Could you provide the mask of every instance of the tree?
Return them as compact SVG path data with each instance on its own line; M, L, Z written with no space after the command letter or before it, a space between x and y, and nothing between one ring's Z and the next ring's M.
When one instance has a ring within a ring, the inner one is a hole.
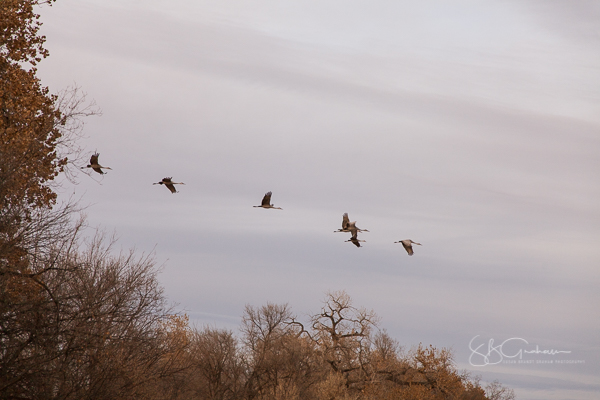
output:
M330 366L332 371L341 375L345 380L345 385L350 388L355 387L362 390L366 376L370 375L370 361L371 335L379 320L374 311L353 307L350 296L343 291L327 293L325 304L320 313L312 317L312 328L314 332L311 336L318 345L325 362Z
M79 117L97 113L76 88L67 89L61 95L51 95L36 76L36 65L49 54L43 47L45 38L38 34L40 23L33 7L50 3L54 0L3 0L0 4L0 398L92 399L136 397L155 398L159 392L148 388L174 376L187 368L184 355L188 343L181 336L181 323L174 324L157 281L154 261L149 257L136 258L133 253L112 256L111 250L113 242L96 235L86 248L80 238L85 223L72 221L78 209L72 204L57 206L53 183L58 174L69 172L69 157L78 159L78 140L82 126Z
M113 257L111 249L114 242L98 235L83 250L77 237L72 237L53 252L31 259L29 278L38 285L26 286L27 294L22 290L4 292L13 297L2 303L0 333L2 348L0 359L0 394L5 398L90 399L153 398L158 391L148 389L162 379L173 376L188 368L183 356L189 344L182 322L171 316L158 282L153 260L147 256L137 257L131 252Z
M485 394L489 400L515 400L515 395L513 390L509 388L503 386L499 381L496 380L491 382L485 386Z
M192 366L187 376L188 392L183 394L183 398L197 398L211 400L232 400L241 398L244 390L244 371L243 361L239 353L237 340L231 331L215 329L206 327L201 330L195 330L192 335L189 351Z
M28 250L26 242L31 235L31 230L39 230L31 215L43 209L50 209L56 203L56 194L51 186L59 173L66 172L70 177L69 158L77 159L81 156L77 143L82 128L81 117L100 113L93 103L86 104L85 97L77 87L69 88L58 95L50 95L47 87L43 87L36 75L36 64L49 55L43 45L46 37L38 35L40 24L38 15L32 9L41 4L51 4L54 0L3 0L0 5L0 270L5 270L10 264L15 268L26 268L24 256Z
M48 186L48 182L54 179L67 163L65 159L56 159L56 145L61 135L58 126L63 122L60 111L55 106L56 96L49 95L48 88L42 87L37 77L35 65L49 54L43 47L45 37L37 35L40 26L39 15L33 12L33 6L42 3L50 4L50 1L14 0L5 0L1 3L0 36L0 148L0 198L4 207L24 201L28 204L39 207L51 205L57 197ZM28 70L22 67L28 64L32 67Z
M258 308L247 305L242 320L242 326L245 360L247 372L245 391L248 399L303 399L310 398L311 387L315 384L322 369L317 359L313 343L305 337L301 336L302 332L294 322L295 318L287 304L279 305L268 303L268 305Z

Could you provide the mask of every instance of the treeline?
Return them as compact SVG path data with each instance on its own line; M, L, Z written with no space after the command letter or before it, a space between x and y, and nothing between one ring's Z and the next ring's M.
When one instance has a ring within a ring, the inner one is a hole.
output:
M246 306L239 333L215 328L192 328L185 317L170 309L156 276L156 265L152 256L114 252L115 241L99 233L90 236L75 203L57 204L54 179L61 174L73 180L79 155L78 141L82 126L80 117L95 113L75 88L55 97L37 79L35 65L48 55L38 31L40 25L33 7L53 2L37 0L1 0L0 5L0 399L92 399L96 400L149 399L513 399L512 391L494 383L483 388L478 381L457 370L449 351L420 345L407 351L377 327L378 320L374 312L355 307L345 292L328 293L320 313L303 322L298 320L287 305Z
M287 305L246 306L238 335L228 330L206 327L199 329L190 327L185 315L173 314L166 306L166 301L156 277L156 268L151 257L137 257L132 253L113 255L111 241L98 234L86 244L78 238L82 225L47 225L60 239L35 244L17 265L2 258L0 315L0 397L6 399L222 399L469 399L473 400L514 398L511 391L497 384L482 388L477 380L457 370L449 350L420 346L404 352L397 342L378 328L375 312L353 306L350 297L344 292L329 293L321 310L304 324L297 319Z

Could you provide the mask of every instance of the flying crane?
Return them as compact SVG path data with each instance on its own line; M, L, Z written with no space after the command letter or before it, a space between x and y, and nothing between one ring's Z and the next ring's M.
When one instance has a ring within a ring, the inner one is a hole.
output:
M407 252L409 256L412 256L414 253L412 248L412 244L421 245L423 245L422 244L415 242L409 239L405 239L394 243L401 243Z
M186 185L182 182L172 182L172 177L164 177L160 182L154 183L152 184L154 185L158 184L161 185L165 185L171 192L173 194L177 193L178 191L176 190L174 185L179 184Z
M85 167L81 167L81 169L90 168L91 168L96 172L102 175L106 173L102 170L102 168L107 169L112 169L113 168L101 166L98 161L99 155L99 153L95 153L91 156L90 161L90 163Z
M252 207L256 207L268 209L278 209L282 210L282 208L278 207L274 207L274 205L272 204L270 204L272 193L273 192L269 191L263 197L261 205L255 206Z

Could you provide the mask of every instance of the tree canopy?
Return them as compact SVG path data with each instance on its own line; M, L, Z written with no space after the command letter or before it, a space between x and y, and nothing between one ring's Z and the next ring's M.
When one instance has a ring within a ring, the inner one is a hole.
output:
M60 125L64 123L61 112L55 105L57 97L49 94L48 88L42 86L36 75L35 65L49 54L43 47L45 37L38 35L39 24L39 15L34 13L33 7L41 2L21 0L3 0L0 6L0 113L0 198L3 208L21 204L23 202L36 207L49 206L55 201L56 195L48 186L48 182L54 179L62 170L66 162L66 158L58 158L56 147L61 136Z

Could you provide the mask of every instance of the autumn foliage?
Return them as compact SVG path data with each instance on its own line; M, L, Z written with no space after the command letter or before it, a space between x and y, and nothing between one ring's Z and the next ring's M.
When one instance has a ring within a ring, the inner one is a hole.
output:
M482 387L477 379L464 372L457 370L450 351L420 344L407 351L377 326L378 319L374 311L355 307L347 294L342 291L327 293L320 313L314 315L305 323L298 321L288 305L267 304L261 307L246 306L240 330L241 334L238 338L231 331L208 328L192 331L189 349L183 357L189 357L189 370L185 372L185 384L170 394L177 399L298 399L321 400L404 399L425 400L449 399L478 400L508 400L514 398L513 392L496 383L491 386L505 390L499 395L487 397L488 387Z
M0 399L88 399L93 400L146 399L305 399L309 400L376 399L479 399L506 400L514 398L512 392L496 383L486 389L467 374L457 370L449 351L421 345L407 351L378 327L379 320L374 311L355 307L346 292L327 293L320 313L300 322L287 305L246 306L239 333L210 327L191 328L186 316L172 312L157 279L155 262L151 256L113 250L115 241L98 232L90 235L74 204L57 205L53 182L77 156L74 130L81 127L76 118L95 113L84 107L76 89L63 97L50 94L37 78L35 65L49 54L43 47L44 37L38 35L39 23L33 7L50 1L28 0L0 0Z
M60 137L61 112L55 106L56 96L49 95L48 89L42 86L37 78L35 65L49 54L43 46L45 38L37 34L40 25L38 21L39 16L33 12L33 7L38 1L4 0L0 3L0 156L2 160L0 166L0 198L4 207L25 201L38 207L51 205L56 197L47 184L57 176L67 161L56 157L56 146Z

